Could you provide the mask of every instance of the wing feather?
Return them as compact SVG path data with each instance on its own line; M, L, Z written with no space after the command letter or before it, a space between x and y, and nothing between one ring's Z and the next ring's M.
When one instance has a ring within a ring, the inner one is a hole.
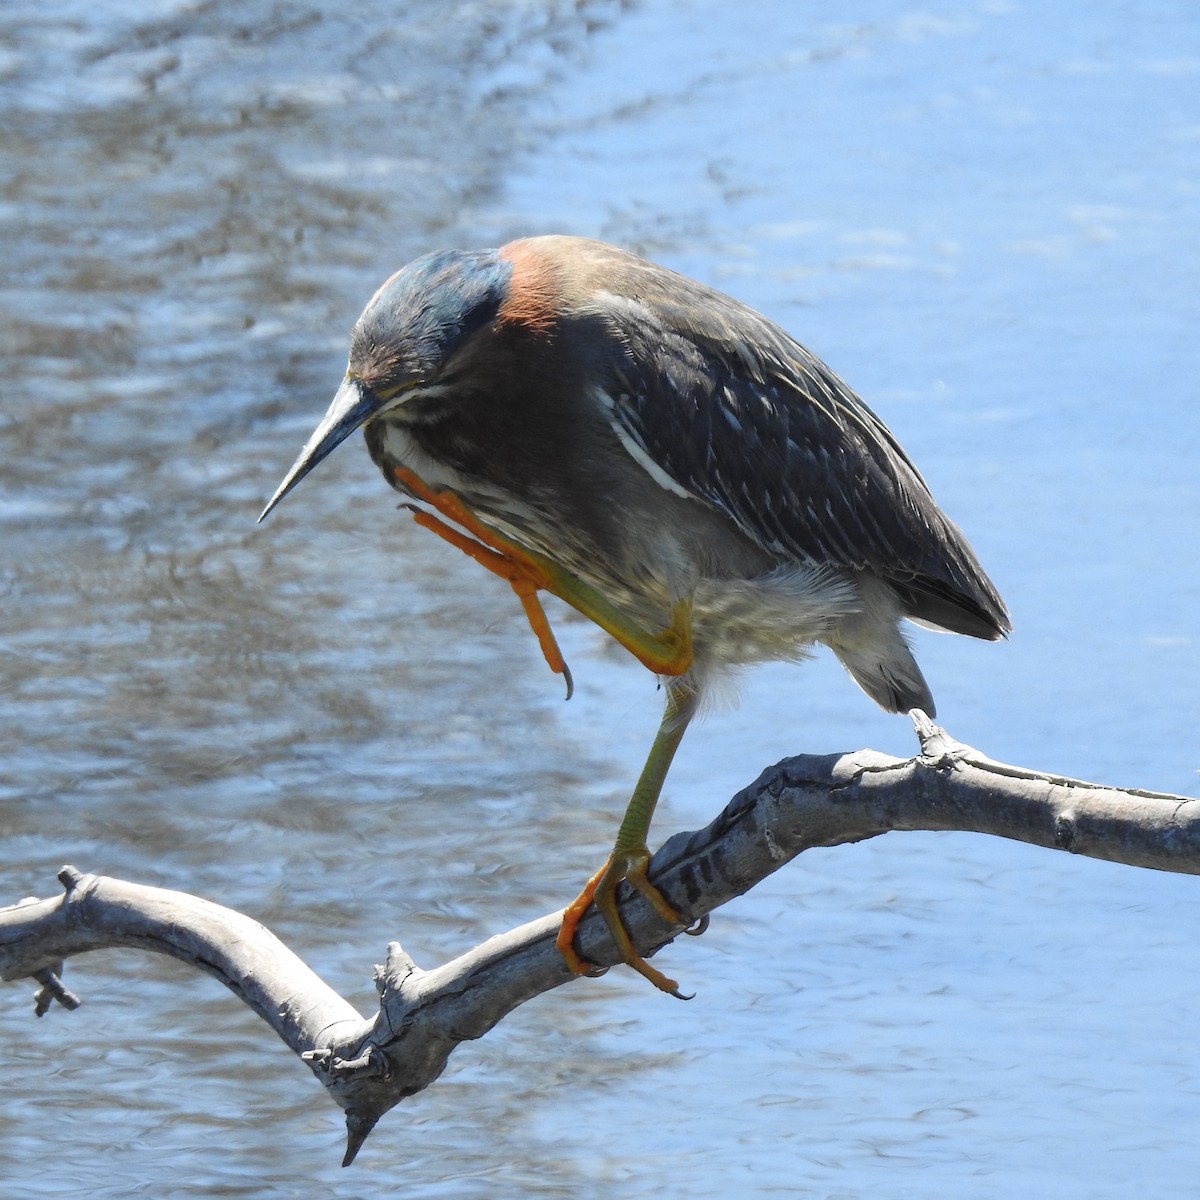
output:
M891 584L910 615L955 631L990 639L1010 629L1006 608L958 528L939 510L920 474L883 423L835 374L780 328L729 297L635 259L622 275L622 294L607 294L598 308L626 351L608 364L611 417L623 441L632 443L683 492L726 513L747 536L775 554L873 572Z

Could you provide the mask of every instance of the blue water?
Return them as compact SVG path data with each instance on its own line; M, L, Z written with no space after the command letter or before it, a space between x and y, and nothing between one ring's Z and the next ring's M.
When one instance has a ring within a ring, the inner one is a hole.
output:
M731 292L785 325L864 395L897 434L1006 595L1016 632L1001 646L915 633L945 726L993 757L1109 783L1196 794L1200 603L1196 280L1200 275L1200 10L1190 3L827 3L361 4L344 17L301 3L34 6L17 1L0 12L0 462L0 813L9 897L52 894L61 862L202 894L261 918L366 1012L371 969L394 937L426 966L565 902L604 855L658 715L652 679L594 630L553 609L578 687L566 706L501 588L409 526L357 445L338 454L259 529L255 517L337 386L349 324L380 279L419 251L554 230L609 238ZM85 1007L34 1021L27 983L0 991L9 1083L0 1102L0 1190L16 1196L831 1197L1195 1196L1200 1070L1186 1021L1199 983L1197 883L967 835L906 834L804 856L659 958L698 998L678 1005L621 971L544 996L456 1055L440 1083L384 1118L351 1171L340 1171L340 1115L274 1037L214 982L134 953L104 953L67 966ZM749 674L739 708L716 711L684 744L653 832L700 826L764 765L797 751L915 748L908 722L877 713L828 659Z

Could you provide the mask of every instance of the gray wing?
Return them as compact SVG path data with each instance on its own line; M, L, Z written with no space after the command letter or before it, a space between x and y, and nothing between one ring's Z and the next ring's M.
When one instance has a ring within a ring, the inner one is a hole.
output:
M863 402L822 363L771 322L720 293L663 270L608 312L626 349L610 382L614 421L681 489L726 513L745 534L772 552L806 561L871 571L890 583L908 615L952 631L994 640L1011 628L1006 608L959 530L938 508L923 480L893 436Z

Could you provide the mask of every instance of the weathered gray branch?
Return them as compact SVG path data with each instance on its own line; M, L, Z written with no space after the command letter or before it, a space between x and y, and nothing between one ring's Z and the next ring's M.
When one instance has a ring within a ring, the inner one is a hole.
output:
M553 945L560 914L552 914L496 937L441 967L423 972L394 941L375 975L381 1002L377 1014L363 1018L258 922L194 896L79 873L68 866L58 875L66 894L0 909L0 978L34 977L41 985L36 1002L39 1016L55 1000L69 1008L80 1003L61 983L62 960L88 950L128 945L171 955L218 978L255 1010L308 1065L346 1112L349 1164L383 1112L436 1080L457 1044L483 1035L516 1006L571 979ZM958 830L985 833L1125 864L1177 872L1200 873L1200 800L1093 785L998 763L952 740L920 713L914 713L922 753L904 761L871 752L793 758L767 770L704 830L673 836L653 858L652 877L672 904L692 923L751 887L806 849L855 842L896 830ZM665 926L632 891L623 899L623 914L638 950L650 955L682 931ZM604 967L617 961L613 945L594 913L581 926L579 945L586 957Z

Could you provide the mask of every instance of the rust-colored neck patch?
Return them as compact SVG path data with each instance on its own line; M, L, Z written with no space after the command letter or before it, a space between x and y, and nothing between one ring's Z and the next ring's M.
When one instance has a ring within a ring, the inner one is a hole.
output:
M557 263L525 241L514 241L501 248L497 257L512 264L512 273L508 283L507 295L496 314L501 323L520 326L534 333L545 335L551 331L557 320L562 307L562 294Z

